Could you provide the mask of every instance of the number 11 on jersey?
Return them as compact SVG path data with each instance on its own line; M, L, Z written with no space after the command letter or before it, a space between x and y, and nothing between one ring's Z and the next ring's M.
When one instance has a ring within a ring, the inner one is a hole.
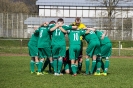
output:
M78 33L74 33L74 41L78 41L79 39Z

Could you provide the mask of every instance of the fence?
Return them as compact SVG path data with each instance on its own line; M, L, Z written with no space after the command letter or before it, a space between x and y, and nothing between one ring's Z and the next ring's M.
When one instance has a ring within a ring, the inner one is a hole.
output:
M0 55L10 54L10 55L14 54L12 55L19 55L17 54L21 55L19 54L23 55L21 54L26 55L28 55L29 51L28 53L28 48L27 46L29 39L0 39ZM133 56L133 47L132 49L133 45L133 41L127 44L129 45L127 46L128 45L124 46L127 42L123 43L125 42L119 41L112 41L113 45L112 56ZM87 46L84 40L83 46L84 44L83 55L85 55L86 48ZM67 48L68 46L68 41L67 43Z
M98 29L103 29L108 30L108 35L111 39L112 40L133 40L133 18L129 17L123 18L115 18L111 19L111 23L108 23L108 20L106 18L102 17L95 17L91 18L88 19L91 19L84 23L88 25L86 26L94 26L100 28ZM28 25L24 24L24 22L27 18L31 17L34 18L34 17L38 18L40 17L36 14L31 15L27 14L21 14L23 13L18 14L14 13L0 13L0 37L9 38L29 38L31 34L31 33L29 34L28 30L32 30L33 29L32 27L28 28ZM43 18L51 18L49 17L41 17L40 21ZM91 23L91 24L90 25L86 23ZM81 19L85 19L87 18L83 18ZM65 18L64 16L63 18ZM94 22L92 23L90 22ZM32 25L31 23L30 25Z
M1 19L0 24L0 37L13 38L27 38L26 34L27 36L27 25L25 24L24 23L25 20L30 17L34 16L36 15L21 14L23 13L18 14L12 13L0 13L0 21Z

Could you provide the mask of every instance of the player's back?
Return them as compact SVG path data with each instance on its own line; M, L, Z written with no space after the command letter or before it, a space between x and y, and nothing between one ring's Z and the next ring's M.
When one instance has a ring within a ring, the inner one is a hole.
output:
M38 47L42 47L52 45L50 43L51 39L50 38L50 34L48 30L48 29L47 25L46 27L42 26L44 27L40 27L38 31L39 31L39 36L38 43Z
M89 44L90 40L94 39L98 39L98 38L94 31L90 31L89 33L84 36L84 38Z
M81 43L80 37L83 33L84 35L84 31L78 30L69 30L68 36L69 38L69 45L80 45Z
M29 41L28 44L35 45L37 45L38 39L38 33L33 33L32 36L31 36Z
M101 44L111 43L109 42L111 42L107 35L105 35L104 39L101 39L102 35L103 35L103 31L101 30L96 30L96 32L95 32L99 39Z

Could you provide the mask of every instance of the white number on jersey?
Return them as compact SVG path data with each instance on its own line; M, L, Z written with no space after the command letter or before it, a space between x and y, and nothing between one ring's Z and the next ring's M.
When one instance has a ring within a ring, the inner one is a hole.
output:
M74 33L74 41L78 41L79 39L78 33Z
M61 33L60 29L56 29L55 32L56 30L55 36L60 36L60 31Z

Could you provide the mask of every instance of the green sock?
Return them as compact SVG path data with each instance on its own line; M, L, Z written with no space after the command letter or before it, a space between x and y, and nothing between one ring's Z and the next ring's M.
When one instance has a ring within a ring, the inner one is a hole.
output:
M32 59L30 62L30 68L31 72L34 72L34 65L35 63Z
M97 68L96 72L99 73L100 73L101 63L101 58L97 58Z
M75 74L76 74L76 71L75 64L71 64L72 73Z
M57 59L54 59L53 64L54 72L57 73Z
M63 64L62 59L58 59L58 71L59 75L62 68L62 62Z
M42 72L41 71L43 65L43 61L40 61L39 64L38 68L38 72Z
M107 73L109 65L109 60L107 59L106 61L105 59L105 63L104 68L105 66L104 70L104 73Z
M77 74L78 68L78 67L79 66L75 65L75 70Z
M89 74L89 70L90 60L88 58L85 60L86 70L86 74Z
M39 63L40 62L36 62L37 69L38 69Z
M96 60L93 60L92 63L92 65L90 73L92 74L96 65Z
M42 70L43 72L49 63L49 59L46 59L43 66Z

